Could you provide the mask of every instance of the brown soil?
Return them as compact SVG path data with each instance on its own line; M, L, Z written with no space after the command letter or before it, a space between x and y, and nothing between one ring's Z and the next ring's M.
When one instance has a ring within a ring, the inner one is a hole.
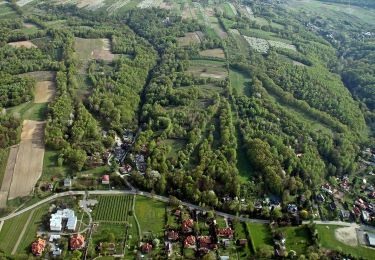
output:
M45 122L34 121L30 120L24 120L21 136L21 141L19 147L13 174L13 176L9 192L9 200L18 197L23 197L29 195L32 191L37 181L42 173L44 152L44 136Z
M219 48L215 48L217 49L210 49L202 51L198 54L202 55L200 56L211 57L225 58L225 55L223 49Z
M41 82L37 82L35 89L35 98L34 103L43 103L50 102L52 101L54 97L56 92L55 83L52 81L39 81Z
M335 230L335 236L337 240L347 245L352 246L358 246L358 242L356 228L354 227L342 227L344 228L339 228Z

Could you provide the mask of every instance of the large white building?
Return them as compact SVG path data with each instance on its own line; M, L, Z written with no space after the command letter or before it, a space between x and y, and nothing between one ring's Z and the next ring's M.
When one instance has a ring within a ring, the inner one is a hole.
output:
M75 231L77 223L77 218L75 215L74 211L70 209L62 209L64 210L59 210L55 213L51 215L50 222L50 227L51 231L61 231L63 227L63 221L67 221L66 228L71 231Z

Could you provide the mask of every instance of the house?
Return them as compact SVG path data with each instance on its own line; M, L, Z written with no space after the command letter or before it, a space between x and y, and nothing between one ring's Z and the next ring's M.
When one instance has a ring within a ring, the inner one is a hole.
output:
M80 234L75 234L70 237L69 245L71 250L76 250L81 249L83 248L85 244L85 240L83 236Z
M334 194L333 193L331 186L327 183L325 184L321 187L321 190L329 194L330 195Z
M141 245L141 249L142 253L150 253L153 247L152 244L148 243L144 243Z
M247 239L238 239L236 242L237 245L242 247L246 246L247 242Z
M294 204L288 204L287 207L287 211L292 214L296 214L298 211L298 209L296 205Z
M168 240L173 241L175 241L179 239L179 235L177 231L171 230L166 232L167 233L166 235L168 239Z
M186 236L186 240L185 238L183 245L184 243L184 248L191 248L195 247L196 241L196 240L195 236L191 235L187 237Z
M230 245L230 240L228 239L222 239L221 242L225 248L228 248Z
M323 195L322 194L318 194L316 197L317 202L321 203L325 202L325 199Z
M120 173L123 174L127 174L132 171L132 166L128 164L125 164L125 165L119 168Z
M207 248L211 246L212 242L212 240L210 236L199 236L198 239L199 245L200 247L204 247Z
M341 209L343 210L340 211L340 215L342 219L342 220L346 220L350 218L350 212L346 210Z
M227 227L229 228L218 228L216 232L219 237L233 238L234 232L231 228Z
M101 180L103 185L109 185L110 181L110 179L109 175L104 175L102 176L102 180Z
M60 235L52 234L51 234L49 238L49 242L57 241L57 240L61 239L61 236Z
M369 222L371 220L371 216L370 215L367 211L363 210L362 209L361 217L364 222Z
M330 204L329 202L329 207L331 211L334 211L337 207L335 203L336 202L331 202Z
M72 180L70 178L66 178L65 180L64 178L64 187L70 188L72 185Z
M62 210L57 210L57 212L51 215L50 222L50 230L53 231L61 231L63 227L63 222L67 221L66 222L66 228L71 231L75 231L77 223L77 218L75 215L74 211L70 209L64 209Z
M188 220L184 220L182 223L182 230L184 233L188 233L192 232L194 223L192 219L186 219Z
M39 238L34 242L32 243L31 250L33 255L37 256L41 256L44 250L46 245L46 241L40 238Z
M366 236L368 240L369 246L374 247L375 247L375 233L367 233Z

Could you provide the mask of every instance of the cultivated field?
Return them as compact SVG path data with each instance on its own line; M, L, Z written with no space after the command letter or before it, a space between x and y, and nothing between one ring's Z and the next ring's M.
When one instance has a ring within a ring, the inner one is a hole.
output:
M244 37L252 49L253 49L258 52L263 53L267 53L269 48L268 42L266 40L258 38L245 36Z
M56 91L55 83L52 81L38 81L35 87L35 96L34 103L42 103L51 102L53 99L55 95Z
M272 47L278 48L289 49L295 51L297 50L295 46L291 44L289 44L282 42L270 40L268 40L269 45Z
M38 48L37 46L30 41L20 41L16 42L12 42L8 43L10 46L18 48L24 47L25 48Z
M10 148L10 150L9 155L5 172L3 180L0 191L0 208L5 208L6 206L9 193L10 185L11 187L12 178L16 162L19 146L20 145L15 145Z
M98 200L98 204L93 212L93 217L95 221L104 222L126 222L129 217L129 212L132 208L133 196L123 196L119 195L117 196L100 196Z
M177 38L179 46L187 46L191 44L198 44L202 41L200 39L203 35L203 33L199 31L200 32L196 32L186 33L184 37L181 37Z
M9 199L26 196L31 193L42 172L44 151L44 134L45 122L28 120L24 120L21 135L21 141L19 145L17 156L14 168L12 180L9 192ZM14 159L10 155L8 162L11 169Z
M137 7L142 9L147 8L159 7L163 1L164 0L144 0L138 4Z
M218 48L214 48L216 49L210 49L202 51L199 53L200 55L206 57L210 57L225 58L225 54L223 50L224 49Z

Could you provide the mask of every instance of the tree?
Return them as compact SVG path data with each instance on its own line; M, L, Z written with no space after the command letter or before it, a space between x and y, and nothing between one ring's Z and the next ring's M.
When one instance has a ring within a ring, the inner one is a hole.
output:
M82 256L82 252L78 250L74 250L72 254L72 259L75 260L80 260Z
M272 246L268 245L261 245L257 251L257 256L261 259L271 259L273 255L274 250Z
M280 219L282 217L282 213L280 208L275 208L271 213L270 215L272 219Z

